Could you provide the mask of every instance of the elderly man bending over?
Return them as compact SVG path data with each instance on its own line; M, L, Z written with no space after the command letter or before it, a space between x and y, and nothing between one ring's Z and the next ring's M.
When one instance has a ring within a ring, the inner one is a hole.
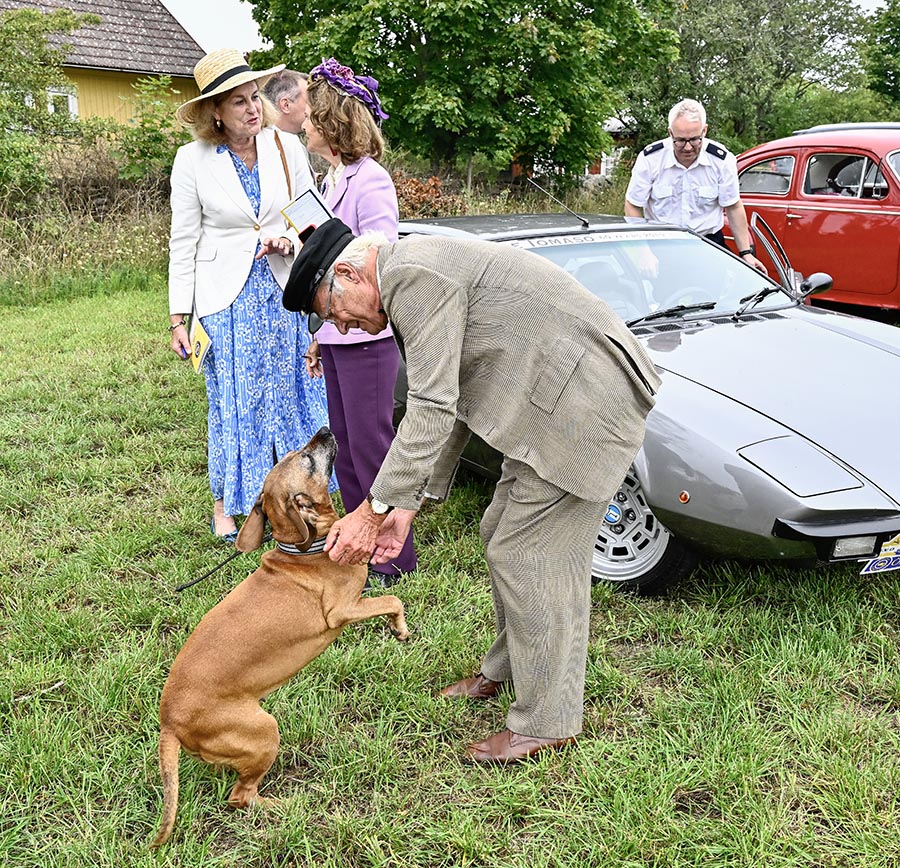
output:
M512 763L573 741L581 731L589 621L591 552L606 507L638 450L660 380L643 348L604 302L594 297L561 268L530 252L484 241L412 235L392 245L375 232L356 239L339 219L323 223L302 247L283 297L286 308L310 313L311 331L321 319L333 322L341 332L359 327L375 335L390 322L406 361L409 386L407 412L366 501L333 526L325 546L332 560L345 564L386 562L397 554L424 497L446 498L462 450L472 431L504 455L502 475L480 527L491 579L497 634L476 675L441 690L444 696L489 699L508 681L516 694L503 730L467 748L470 761Z

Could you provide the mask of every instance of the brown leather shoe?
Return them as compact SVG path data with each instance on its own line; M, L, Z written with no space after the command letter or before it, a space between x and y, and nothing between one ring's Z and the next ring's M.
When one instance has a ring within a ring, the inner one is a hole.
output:
M484 700L492 698L498 693L504 683L491 680L482 674L478 673L473 677L461 680L442 689L438 692L438 696L451 697L460 697Z
M530 759L541 751L557 749L575 742L575 737L553 738L532 737L515 733L507 729L492 735L483 741L467 746L465 759L469 762L480 763L508 764Z

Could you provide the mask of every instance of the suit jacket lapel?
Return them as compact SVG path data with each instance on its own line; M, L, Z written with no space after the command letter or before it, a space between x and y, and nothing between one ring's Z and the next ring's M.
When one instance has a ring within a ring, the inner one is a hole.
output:
M328 203L332 210L336 209L343 198L348 191L349 181L359 170L364 160L360 160L352 164L346 165L336 186L331 195L331 201Z

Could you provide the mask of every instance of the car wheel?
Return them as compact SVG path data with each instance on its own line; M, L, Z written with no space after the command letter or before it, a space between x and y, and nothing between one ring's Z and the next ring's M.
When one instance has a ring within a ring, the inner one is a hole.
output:
M658 591L691 572L696 560L692 552L678 540L658 520L650 508L635 474L632 468L607 508L594 548L591 570L593 583L608 582L618 590L628 590L646 593Z

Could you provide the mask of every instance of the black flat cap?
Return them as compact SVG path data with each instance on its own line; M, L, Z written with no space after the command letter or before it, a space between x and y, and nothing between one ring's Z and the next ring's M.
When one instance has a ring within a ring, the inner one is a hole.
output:
M337 218L331 218L320 225L305 238L303 245L295 260L283 294L283 305L288 310L309 313L315 292L325 274L354 236L348 226Z

